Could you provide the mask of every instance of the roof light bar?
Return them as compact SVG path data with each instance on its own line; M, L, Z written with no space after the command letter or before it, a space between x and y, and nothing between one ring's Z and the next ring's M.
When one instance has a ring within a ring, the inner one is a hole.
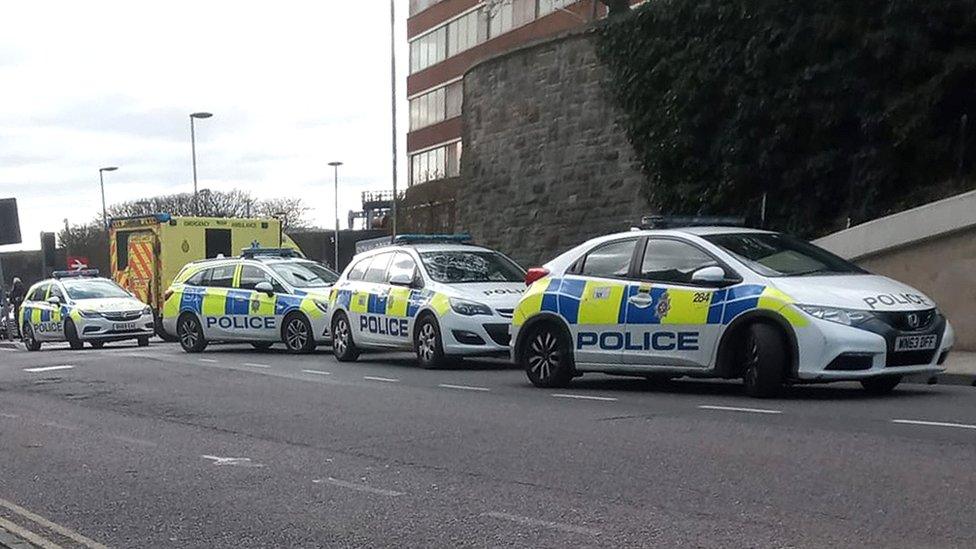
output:
M461 244L470 243L472 239L469 233L459 233L455 234L404 234L398 235L393 239L393 243L397 245L427 243L452 243Z
M98 277L101 272L97 269L81 269L79 270L64 270L54 271L52 275L55 279L87 277Z

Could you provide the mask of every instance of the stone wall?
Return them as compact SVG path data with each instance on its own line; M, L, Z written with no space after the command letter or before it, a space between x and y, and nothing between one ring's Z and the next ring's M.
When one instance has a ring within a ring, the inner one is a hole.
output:
M639 190L644 179L620 122L622 115L612 106L606 86L610 77L597 58L594 47L595 36L591 30L582 30L514 50L475 65L464 76L462 172L457 191L457 230L469 231L478 243L502 250L524 265L537 265L592 237L629 228L647 212L647 203Z
M398 206L398 225L397 229L399 233L453 233L456 225L456 197L460 183L460 179L455 177L424 183L408 188Z

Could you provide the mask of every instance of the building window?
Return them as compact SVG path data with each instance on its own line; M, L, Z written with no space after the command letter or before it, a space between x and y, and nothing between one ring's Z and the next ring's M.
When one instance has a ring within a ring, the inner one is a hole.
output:
M575 3L578 0L539 0L539 17L544 16L565 8Z
M454 118L461 115L462 111L463 89L463 84L461 80L445 86L446 115L446 119Z
M442 26L414 40L410 44L410 61L411 73L419 71L444 60L446 56L446 27Z
M409 100L410 112L410 131L412 131L447 120L461 115L462 89L462 81L457 81L415 97Z
M483 9L476 9L447 24L447 56L451 57L473 47L487 38L487 25Z
M451 143L411 155L410 160L411 176L410 185L418 184L447 177L454 177L460 175L461 141Z

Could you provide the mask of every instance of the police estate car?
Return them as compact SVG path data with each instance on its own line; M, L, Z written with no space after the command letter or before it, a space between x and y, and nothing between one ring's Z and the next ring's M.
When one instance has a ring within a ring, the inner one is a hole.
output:
M247 342L259 349L267 349L277 342L283 342L288 351L295 353L307 353L330 338L327 319L329 290L338 275L323 265L303 258L292 249L248 249L240 257L203 260L188 264L180 272L164 295L163 328L168 334L175 335L186 352L202 352L210 342Z
M397 237L393 245L367 251L356 256L334 287L331 298L331 320L334 354L341 361L354 361L362 349L415 350L420 366L427 368L441 367L452 357L477 355L508 354L509 326L513 308L524 290L524 270L512 260L493 250L466 244L467 236L402 235Z
M86 342L98 349L108 342L136 339L139 346L147 346L154 331L154 319L151 309L113 281L98 277L98 271L93 269L77 271L56 271L53 278L39 282L31 287L27 293L18 319L24 344L28 351L38 351L45 342L67 341L72 349L81 349Z
M747 393L756 396L772 396L783 383L858 380L869 393L889 393L905 375L939 373L954 342L953 329L931 300L917 290L890 279L870 273L810 243L779 233L739 228L697 227L683 229L634 231L595 238L554 259L542 268L530 269L525 281L530 285L515 310L513 320L513 359L525 368L531 383L541 387L563 386L584 371L666 378L685 376L743 378Z

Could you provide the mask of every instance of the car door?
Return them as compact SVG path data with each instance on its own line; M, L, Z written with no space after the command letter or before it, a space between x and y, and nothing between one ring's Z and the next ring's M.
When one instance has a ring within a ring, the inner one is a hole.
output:
M411 338L413 319L410 314L411 310L411 296L414 289L420 286L417 265L412 256L406 252L397 252L393 258L388 269L386 280L385 325L385 334L379 334L385 344L408 348L412 346ZM401 281L408 280L408 284L393 284L392 281Z
M51 338L59 340L64 338L65 334L64 329L64 312L67 298L59 282L52 282L49 287L46 304L50 311L50 317L49 326ZM49 303L52 297L58 298L58 304Z
M627 323L622 360L625 365L644 365L668 367L708 368L721 330L720 318L709 317L710 306L720 288L704 286L692 282L693 273L705 267L716 266L729 269L702 248L681 239L666 237L648 237L639 258L638 283L628 287L626 319Z
M46 303L46 299L50 284L48 283L41 283L31 288L26 297L22 306L22 310L23 324L29 324L34 333L34 336L37 341L46 341L51 339L49 333L42 324L45 318L49 318L50 312L50 306Z
M359 308L362 309L362 301L364 294L366 299L365 311L361 312L356 326L360 341L371 345L386 346L391 345L388 332L386 308L390 287L387 281L387 271L395 252L388 252L375 255L366 270L354 301L358 299Z
M277 315L276 306L277 295L287 295L287 290L273 275L262 267L257 265L243 264L241 269L236 289L231 292L236 314L243 314L246 318L246 324L243 333L248 339L258 341L279 341L281 337L280 325L283 319L283 312ZM274 292L270 295L261 291L257 291L254 287L263 282L270 283Z
M575 347L575 361L581 364L620 364L623 343L624 321L621 313L624 295L626 291L639 238L633 237L600 244L591 250L574 264L563 278L550 284L547 295L555 292L556 308L569 325ZM544 307L551 298L544 296Z
M244 335L236 332L234 325L234 315L228 314L228 309L233 310L232 302L228 301L229 292L233 289L233 284L238 264L232 263L210 268L205 280L206 287L201 308L201 314L205 337L214 340L228 340L245 339Z

